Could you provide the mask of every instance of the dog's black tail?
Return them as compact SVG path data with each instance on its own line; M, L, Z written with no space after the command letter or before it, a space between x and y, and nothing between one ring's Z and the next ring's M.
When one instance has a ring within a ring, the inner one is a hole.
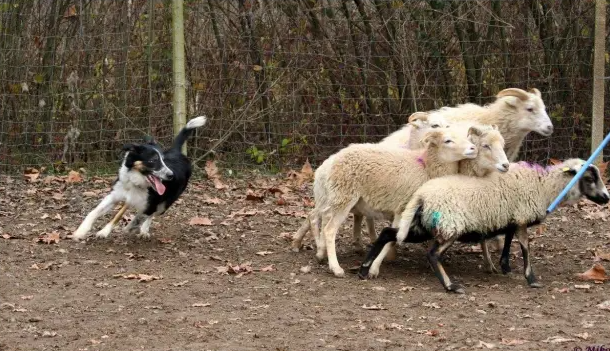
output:
M172 148L180 151L182 147L194 129L202 126L206 124L207 118L204 116L200 116L190 120L186 125L179 133L175 138Z

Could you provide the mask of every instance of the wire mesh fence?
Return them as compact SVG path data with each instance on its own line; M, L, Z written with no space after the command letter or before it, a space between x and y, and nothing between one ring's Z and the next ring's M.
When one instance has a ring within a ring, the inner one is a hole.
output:
M190 143L189 154L197 163L210 156L235 168L264 167L275 171L303 163L307 157L315 165L351 142L376 142L399 127L411 113L467 102L488 103L499 90L510 87L539 88L556 128L550 139L530 134L519 158L543 163L550 158L586 157L590 151L594 2L586 0L565 1L555 0L503 1L312 0L292 1L252 0L184 0L188 117L206 114L210 120ZM151 135L166 146L172 139L172 75L171 2L150 0L79 0L33 1L0 0L0 171L14 173L28 166L81 167L104 173L115 172L121 145Z

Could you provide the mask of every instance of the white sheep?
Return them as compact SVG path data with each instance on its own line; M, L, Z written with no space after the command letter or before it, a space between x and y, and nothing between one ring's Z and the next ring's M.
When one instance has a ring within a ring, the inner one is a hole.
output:
M547 113L539 90L534 88L528 92L517 88L509 88L501 91L497 94L494 102L484 106L470 103L460 105L453 107L446 107L433 111L429 111L429 118L434 119L441 116L450 124L457 122L468 122L486 125L497 125L506 143L505 149L508 159L512 162L517 158L522 142L531 131L547 137L553 133L553 125Z
M463 286L451 282L439 261L444 252L457 240L462 237L477 238L486 238L505 233L507 237L501 261L501 266L508 265L508 252L513 235L516 234L523 253L525 278L531 287L540 287L533 272L530 261L527 227L541 222L546 216L546 209L580 169L585 162L580 159L569 159L556 166L543 167L522 162L511 164L509 172L502 174L493 174L488 177L475 179L461 175L456 175L430 180L416 191L402 214L398 230L385 227L361 268L361 275L377 275L382 253L395 242L420 242L433 237L434 243L428 254L428 259L440 281L447 290L458 293L464 293ZM610 199L610 195L602 181L598 168L591 165L576 185L571 188L564 199L564 203L574 203L583 196L598 204L606 204Z
M404 208L410 195L428 179L458 172L458 161L476 156L477 151L475 145L470 142L467 134L448 128L427 133L422 142L426 147L424 152L373 144L353 144L333 155L333 161L325 182L325 207L322 211L323 231L318 241L316 258L321 261L327 255L331 271L340 278L344 273L337 260L335 248L335 238L340 225L344 222L351 210L355 208L361 213L383 213L395 216L394 223ZM477 129L472 127L473 132Z
M298 252L302 244L302 240L307 233L311 231L317 246L319 235L319 228L321 220L320 209L325 207L326 192L326 180L334 160L334 155L330 155L315 171L313 189L315 203L315 207L308 215L294 236L291 246L293 251ZM391 147L399 146L411 149L417 149L422 147L421 140L428 131L439 128L446 128L448 125L440 115L430 119L428 114L423 112L415 112L409 118L409 123L400 129L394 132L382 140L379 144ZM362 222L365 213L361 213L356 209L354 211L353 244L357 252L363 249L361 232ZM367 230L372 243L377 237L374 227L374 218L378 218L384 214L370 212L366 214ZM385 216L386 219L392 220L391 216Z

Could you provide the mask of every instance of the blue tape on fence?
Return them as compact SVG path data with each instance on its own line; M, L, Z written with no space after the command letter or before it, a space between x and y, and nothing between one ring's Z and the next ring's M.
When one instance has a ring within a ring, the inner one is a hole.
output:
M547 209L547 214L555 210L567 193L576 183L582 176L587 169L592 163L599 155L603 149L610 141L610 132L602 142L592 154L582 167L568 184L562 191L559 195Z

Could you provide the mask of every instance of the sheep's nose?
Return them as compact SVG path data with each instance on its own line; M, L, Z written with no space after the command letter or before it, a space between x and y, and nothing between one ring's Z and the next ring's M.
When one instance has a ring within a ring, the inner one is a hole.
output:
M502 166L506 169L510 168L509 167L509 163L503 163Z
M548 134L552 134L554 130L554 129L553 125L548 125L546 129Z

